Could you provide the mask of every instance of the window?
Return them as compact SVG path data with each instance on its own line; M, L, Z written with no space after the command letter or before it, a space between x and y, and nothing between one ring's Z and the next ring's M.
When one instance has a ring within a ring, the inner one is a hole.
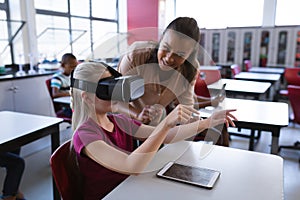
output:
M300 1L298 0L277 0L276 14L275 23L276 26L287 25L300 25L300 11L299 13Z
M83 16L88 17L90 16L89 1L90 0L72 0L72 3L70 5L71 11L71 15L78 16Z
M9 15L8 14L8 1L0 1L0 53L0 57L2 64L6 64L5 65L13 63L15 59L20 64L20 60L18 55L23 53L23 48L24 48L22 39L22 35L21 31L24 26L24 22L20 20L20 13L16 11L18 11L19 6L18 2L14 1L11 1L9 5L14 7L17 10ZM24 62L24 60L21 61Z
M108 0L110 1L104 0L92 0L92 16L95 17L100 18L115 19L113 20L117 19L116 4L116 0Z
M68 26L68 17L63 17L43 15L38 14L36 17L36 23L38 48L39 56L40 56L39 60L41 61L45 59L49 60L60 59L63 54L67 52L72 52L69 46L69 42L70 36Z
M250 0L246 1L236 0L198 0L176 0L176 16L187 16L194 17L197 21L200 28L217 28L236 27L255 26L259 26L262 24L263 12L263 8L264 0Z
M37 9L48 10L60 12L64 12L67 13L68 11L68 0L35 0L34 2L36 10Z
M109 1L103 0L35 0L35 6L37 10L36 21L38 40L38 50L43 60L45 57L49 60L57 58L60 59L63 54L67 52L71 52L79 59L85 59L95 54L93 52L98 40L102 37L110 33L118 33L118 19L117 15L118 11L118 5L117 7L118 0L111 0ZM93 59L97 59L100 57L96 57Z

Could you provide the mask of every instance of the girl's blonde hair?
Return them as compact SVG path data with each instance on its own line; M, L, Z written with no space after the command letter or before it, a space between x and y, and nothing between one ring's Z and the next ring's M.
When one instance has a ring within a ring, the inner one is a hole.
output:
M94 103L95 95L95 93L91 93L87 92L86 93L90 98L93 102L87 103L83 100L82 95L83 91L79 89L75 88L71 88L71 106L73 110L72 121L72 128L74 132L82 123L83 123L89 118L95 119L96 115ZM79 64L75 69L73 74L73 78L81 80L97 83L106 69L106 68L103 64L99 63L91 62L86 62Z

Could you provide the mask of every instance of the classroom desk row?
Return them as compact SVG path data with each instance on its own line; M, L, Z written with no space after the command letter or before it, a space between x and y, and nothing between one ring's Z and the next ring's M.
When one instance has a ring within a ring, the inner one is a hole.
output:
M216 89L221 87L223 83L228 83L225 89L228 95L233 97L237 95L250 96L257 100L266 100L273 101L275 95L280 88L280 84L281 84L284 72L284 68L270 68L256 67L252 67L249 72L240 72L239 74L235 75L234 79L224 78L217 82L208 86L209 89ZM221 68L218 66L200 66L200 72L201 69L210 70L218 70Z
M252 66L249 70L249 72L255 73L272 74L278 74L281 76L281 80L283 84L283 76L285 71L285 67L268 67ZM216 67L223 71L223 75L225 75L224 79L225 78L229 78L232 77L231 70L231 65L232 67L233 63L218 63L217 66L204 66L204 68L209 69L215 69ZM200 65L200 71L201 69L202 65L201 67Z

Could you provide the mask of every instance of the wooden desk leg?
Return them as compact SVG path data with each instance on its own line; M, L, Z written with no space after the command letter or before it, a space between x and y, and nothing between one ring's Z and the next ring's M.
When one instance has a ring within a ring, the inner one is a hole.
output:
M278 128L274 128L274 130L272 132L272 137L271 150L271 154L275 154L276 155L278 154L279 142L280 131L280 127L276 127Z
M59 124L58 124L53 127L53 133L51 135L51 147L52 153L59 147L60 143L60 137ZM53 194L53 199L56 200L61 200L60 195L56 186L55 181L52 175Z

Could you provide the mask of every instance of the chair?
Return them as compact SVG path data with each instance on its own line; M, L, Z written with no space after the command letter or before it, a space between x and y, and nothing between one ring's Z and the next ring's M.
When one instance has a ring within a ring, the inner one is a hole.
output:
M64 113L61 105L57 103L53 102L52 90L51 85L51 78L46 80L46 84L50 97L51 97L54 108L55 113L58 118L62 118L64 121L65 122L70 123L71 125L72 119L73 118L64 115Z
M51 156L50 160L50 164L52 172L52 175L58 190L63 200L79 200L83 199L82 183L82 179L80 175L80 171L78 165L76 161L76 155L74 150L70 146L72 140L69 140L63 144L59 147L56 150Z
M300 86L300 69L299 67L295 68L297 67L293 68L286 68L284 74L285 80L286 78L287 85L296 85Z
M252 64L250 60L244 60L245 71L248 72L250 72L248 71L252 68Z
M234 64L232 65L231 66L231 70L232 78L236 77L234 76L240 73L241 72L241 68L238 64Z
M204 79L206 84L208 85L218 81L221 79L221 74L220 70L216 69L209 69L205 70L200 69L200 74L204 74Z
M287 85L300 85L300 68L285 68L284 76L286 84ZM287 99L288 95L288 91L286 87L285 89L282 89L277 93L276 100L280 99L278 98L280 97L284 99Z
M290 117L293 123L300 124L300 86L292 85L288 85L287 89L288 91L288 96L290 103L293 112ZM300 141L296 141L293 145L280 145L278 151L280 152L281 149L284 148L298 150L300 150ZM299 157L299 161L300 163L300 159Z
M206 83L205 80L204 80L199 77L197 77L197 78L194 89L195 94L199 96L207 97L207 98L211 97Z
M219 70L200 70L197 76L195 85L194 90L195 94L199 96L207 97L211 97L210 93L208 89L207 85L211 84L221 79L221 74Z

